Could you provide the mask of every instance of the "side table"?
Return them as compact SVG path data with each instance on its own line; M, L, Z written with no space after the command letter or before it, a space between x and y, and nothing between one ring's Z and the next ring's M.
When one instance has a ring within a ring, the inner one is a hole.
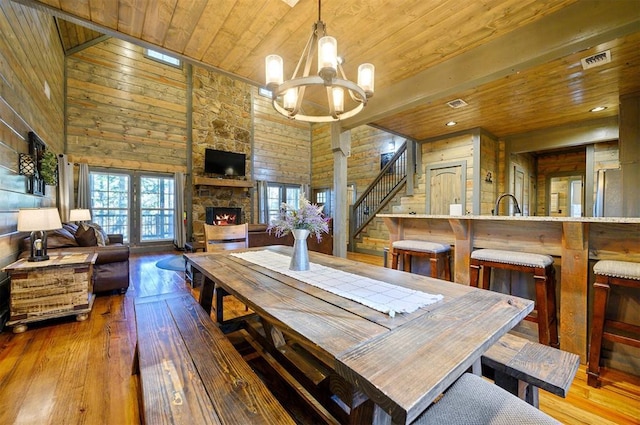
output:
M48 319L74 315L78 321L86 320L91 309L95 298L92 279L93 265L97 258L97 253L79 253L52 257L48 260L39 262L30 262L25 259L18 260L2 269L10 275L10 316L7 325L13 327L13 333L19 333L27 331L27 323Z

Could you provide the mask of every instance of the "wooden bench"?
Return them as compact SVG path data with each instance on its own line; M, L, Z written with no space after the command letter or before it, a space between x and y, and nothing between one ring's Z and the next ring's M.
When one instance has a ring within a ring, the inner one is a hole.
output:
M530 341L512 334L506 334L486 351L481 360L484 367L488 367L494 371L493 378L496 384L526 401L537 408L539 404L538 388L542 389L562 397L566 397L567 392L576 374L579 364L579 356L568 352L535 342Z
M134 373L139 375L141 392L140 399L141 422L151 424L177 424L181 423L198 424L295 424L293 420L208 315L189 293L171 296L142 298L136 301L137 340Z

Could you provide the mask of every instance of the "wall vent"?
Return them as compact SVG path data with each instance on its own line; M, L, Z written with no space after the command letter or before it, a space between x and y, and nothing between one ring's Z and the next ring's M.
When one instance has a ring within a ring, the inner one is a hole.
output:
M592 68L606 64L611 62L611 54L610 50L606 50L606 51L595 54L581 59L582 66L584 70Z
M460 99L457 99L447 102L447 105L454 109L460 108L468 105L464 100Z

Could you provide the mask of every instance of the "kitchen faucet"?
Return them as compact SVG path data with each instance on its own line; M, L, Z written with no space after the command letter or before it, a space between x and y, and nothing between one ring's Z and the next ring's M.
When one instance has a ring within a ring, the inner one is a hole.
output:
M507 193L503 193L505 194L500 195L496 201L492 215L497 216L499 215L499 204L502 199L507 196L512 198L514 203L514 214L521 214L521 211L519 207L518 202L516 198L513 194Z

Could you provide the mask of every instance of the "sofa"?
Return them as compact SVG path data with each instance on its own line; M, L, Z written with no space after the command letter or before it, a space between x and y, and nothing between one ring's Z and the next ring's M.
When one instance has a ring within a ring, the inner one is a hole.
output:
M125 293L129 286L129 246L123 243L123 236L119 234L108 234L108 242L103 246L97 246L98 238L90 239L86 237L83 228L74 223L63 223L62 229L47 231L47 252L49 256L62 255L83 252L94 252L98 254L93 270L93 292L97 293L117 290L121 293ZM30 238L26 237L22 242L20 258L30 257ZM90 227L88 231L94 231Z

